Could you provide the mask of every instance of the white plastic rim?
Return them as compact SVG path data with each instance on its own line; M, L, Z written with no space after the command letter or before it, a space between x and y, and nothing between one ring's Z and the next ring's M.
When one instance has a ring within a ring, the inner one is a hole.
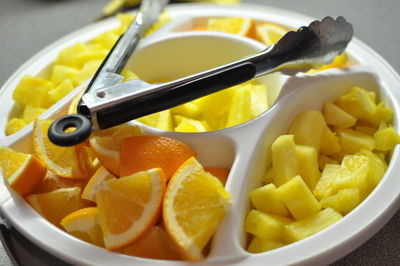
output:
M162 131L144 127L146 133L171 136L190 144L199 154L201 163L206 160L215 161L218 165L231 166L231 171L225 188L233 195L234 205L214 236L210 255L200 265L220 265L233 264L254 265L262 264L275 265L322 265L327 264L350 252L376 233L392 216L399 207L400 170L397 166L399 162L399 146L395 149L388 170L379 185L358 207L336 224L306 239L269 252L258 254L251 254L245 251L243 244L245 235L242 230L244 217L249 208L248 191L258 185L270 159L268 150L273 140L279 135L285 133L292 118L300 111L319 109L325 100L333 100L355 85L378 91L382 100L394 110L394 127L399 133L400 95L400 78L390 65L371 49L355 38L346 50L358 62L358 66L351 67L345 70L329 70L317 75L295 77L287 79L283 85L284 95L277 104L255 119L235 127L212 132L192 134ZM168 265L184 265L188 262L173 262L145 259L117 254L81 241L53 226L42 218L18 195L10 191L11 197L5 199L0 209L4 217L19 231L37 245L59 258L75 265L153 265L157 263ZM244 5L228 7L203 4L184 4L170 7L169 11L173 21L158 32L160 36L178 31L194 21L198 23L199 17L230 16L250 17L255 19L275 22L294 28L308 24L314 19L284 10L253 5ZM4 126L11 108L9 101L13 89L24 74L38 75L50 64L61 49L78 41L87 41L100 33L117 25L116 19L109 19L77 31L54 43L35 56L14 73L1 89L0 102L7 104L1 106L0 127ZM0 144L24 149L30 142L22 141L30 133L28 128L23 132L11 137L0 136ZM155 32L153 37L149 38L147 46L157 42L157 36Z

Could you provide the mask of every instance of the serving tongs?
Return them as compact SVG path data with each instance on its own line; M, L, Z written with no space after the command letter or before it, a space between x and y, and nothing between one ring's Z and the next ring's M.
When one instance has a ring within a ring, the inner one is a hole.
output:
M288 32L274 45L255 55L218 67L195 74L169 82L156 84L149 84L141 80L134 80L122 82L123 77L119 74L132 52L131 41L137 44L137 32L130 26L127 32L113 48L92 80L81 100L76 115L66 115L56 120L51 126L48 133L50 140L57 145L68 146L77 144L85 140L93 130L105 129L146 115L167 109L269 73L276 72L292 75L322 66L329 63L346 48L352 37L353 31L352 25L342 17L335 19L326 17L320 21L314 21L307 27L302 27L295 31ZM69 128L75 128L74 132L64 132ZM136 30L143 32L140 26ZM143 1L142 5L149 1ZM137 19L132 23L135 25ZM130 39L133 34L134 38Z

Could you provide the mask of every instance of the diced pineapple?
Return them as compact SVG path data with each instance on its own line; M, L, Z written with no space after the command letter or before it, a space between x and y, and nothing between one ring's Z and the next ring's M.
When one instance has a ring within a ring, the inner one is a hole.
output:
M93 43L98 44L103 48L109 50L112 48L117 41L119 37L119 35L112 31L107 31L97 36L93 39L90 41Z
M319 152L321 143L321 138L324 131L327 126L325 121L321 112L315 111L307 111L298 113L296 117L292 123L288 133L294 135L294 140L296 144L311 146L315 147L316 151Z
M368 191L372 191L380 181L383 176L384 175L387 168L387 164L385 160L381 158L376 154L370 151L363 149L356 154L365 156L369 158L369 163L368 182L369 186Z
M188 102L175 107L171 108L171 112L175 115L179 115L184 116L190 118L199 120L200 119L201 111L199 107L195 104L192 102Z
M321 173L319 171L318 164L317 153L314 147L301 145L296 145L296 152L298 160L299 166L299 174L310 189L313 190L320 177Z
M299 164L297 156L296 147L295 143L293 139L293 135L280 135L271 146L272 154L272 165L274 169L274 181L275 185L279 187L288 181L299 173Z
M253 237L247 249L248 252L255 253L259 253L271 250L284 246L285 244L281 242L269 240L267 239L262 239L257 237Z
M320 152L323 154L327 155L331 155L340 152L341 148L340 144L339 139L330 129L329 127L326 127L323 132L322 136L321 137L321 141Z
M285 204L289 211L296 220L299 220L307 216L312 213L318 212L321 208L320 204L306 184L301 177L297 175L297 176L293 178L278 188L277 191L282 200Z
M95 49L91 48L86 51L80 52L75 54L74 56L75 58L75 62L77 66L77 68L82 68L87 62L101 60L101 61L105 59L109 52L109 50L105 49Z
M249 120L253 118L251 111L250 112L249 108L251 105L251 92L247 87L243 87L241 90L237 90L232 100L227 120L226 127L231 127L240 124Z
M50 106L50 102L48 96L48 91L52 89L53 87L52 83L47 80L42 78L25 75L20 81L13 93L13 98L18 104L22 106L29 105L36 107L44 108L48 108Z
M333 154L328 157L330 157L334 160L339 163L341 163L344 157L347 153L342 149L337 153Z
M342 214L343 215L345 215L358 206L361 201L358 188L349 188L347 189L343 189L338 191L338 193L329 197L325 198L320 201L321 206L324 208L329 208L329 207Z
M73 79L78 73L79 72L78 69L63 65L54 65L52 69L52 71L50 79L54 86L57 86L65 80L68 79Z
M56 103L57 102L72 91L73 91L74 87L71 80L69 79L65 79L64 81L59 84L56 88L49 90L48 95L49 93L49 98L52 103Z
M371 150L373 150L375 146L375 141L373 137L364 133L355 131L351 129L337 129L338 134L340 142L342 148L346 154L354 154L362 149Z
M248 214L245 220L244 227L244 231L252 234L260 238L265 239L276 241L282 241L282 237L284 226L294 221L289 218L275 215L267 214L257 210L251 210Z
M26 105L28 106L25 106L22 116L23 121L24 119L25 124L28 124L38 117L47 110L43 108L34 107L30 105Z
M177 126L174 129L174 131L179 132L205 132L209 130L209 126L208 126L207 122L188 118L181 116L176 115L174 118L176 122Z
M261 211L267 213L283 216L288 216L289 213L281 198L279 196L276 191L276 187L273 183L257 188L249 192L249 196L252 202L256 209Z
M342 96L334 103L349 114L358 119L361 119L365 121L371 121L376 108L374 92L369 92L362 88L358 87L353 87L350 92Z
M140 122L155 128L171 131L173 130L173 126L171 113L169 109L163 111L156 113L155 113L136 119Z
M87 51L88 49L87 45L79 42L74 45L66 48L61 51L58 55L54 63L56 65L63 65L75 68L78 68L78 64L76 62L74 55L81 52Z
M292 243L300 240L310 236L316 233L321 231L326 228L340 220L343 216L331 208L327 208L315 213L311 214L308 216L298 221L292 223L285 226L284 235L284 243Z
M323 155L320 155L318 162L319 168L321 171L324 170L325 166L328 164L339 164L339 162L335 160L334 159L322 154Z
M376 129L374 127L363 125L357 125L353 128L358 132L360 132L368 135L373 136L374 132L375 134Z
M393 117L393 112L391 108L385 107L384 103L382 102L377 105L374 113L370 122L374 125L380 125L378 124L382 121L388 122L392 121Z
M120 23L120 27L118 28L117 29L118 35L125 33L125 32L135 17L131 14L127 13L119 13L118 12L117 17Z
M336 105L330 102L326 102L324 105L324 109L323 111L325 120L327 124L331 126L335 126L341 128L348 128L353 126L356 122L356 118L347 113L342 109Z
M324 169L323 170L321 177L317 183L313 191L313 194L319 199L325 198L333 194L333 189L332 184L336 177L339 173L340 169L340 165L334 164L326 164Z
M389 151L393 149L396 145L400 143L400 137L394 129L392 126L386 128L380 129L374 134L375 146L376 149L380 151Z
M102 60L93 60L95 61L90 61L86 63L76 76L72 79L74 87L79 85L85 81L90 78L94 75L101 64L102 62Z
M6 135L10 135L14 134L22 129L26 126L26 124L23 119L17 118L11 118L13 119L9 120L5 128L6 134Z
M272 165L271 163L271 165L267 170L264 175L263 174L262 180L265 184L269 184L274 182L274 171Z
M131 71L127 69L124 69L121 73L121 74L124 78L123 82L124 81L125 82L130 80L139 79L139 77Z

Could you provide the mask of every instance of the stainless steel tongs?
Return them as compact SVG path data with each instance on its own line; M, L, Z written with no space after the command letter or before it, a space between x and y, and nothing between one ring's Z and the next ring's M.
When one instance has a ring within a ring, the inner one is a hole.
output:
M149 84L140 80L133 80L123 83L119 74L137 43L138 37L142 35L145 29L138 25L138 18L134 21L126 33L114 47L90 83L78 106L78 115L66 115L56 120L49 129L49 137L52 142L58 145L65 146L75 145L85 140L93 130L105 129L151 113L158 112L252 79L259 76L278 71L291 75L330 63L336 56L344 51L353 36L353 28L342 16L335 19L326 16L323 20L313 22L307 27L302 27L295 31L288 32L274 45L255 55L212 69L169 82L158 84ZM160 1L143 1L142 6L155 4ZM74 132L68 133L64 131L68 128L75 128ZM142 20L151 19L143 16ZM138 17L145 13L139 12Z

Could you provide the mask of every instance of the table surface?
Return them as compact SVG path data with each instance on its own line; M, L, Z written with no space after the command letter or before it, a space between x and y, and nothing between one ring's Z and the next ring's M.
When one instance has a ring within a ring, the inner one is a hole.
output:
M0 0L0 84L4 83L17 68L41 49L63 36L75 30L92 23L101 12L102 8L109 0ZM373 0L338 0L332 1L310 0L295 1L291 0L243 0L244 3L252 3L282 8L305 14L317 18L321 18L328 15L335 17L342 15L353 24L356 36L372 48L382 56L400 73L400 54L398 50L400 39L400 24L398 20L398 14L400 10L400 1L396 0L377 1ZM398 211L388 223L371 239L351 253L337 261L333 265L392 265L399 264L400 258L400 211ZM16 235L15 239L8 240L14 243L14 248L23 249L20 253L22 257L27 257L31 249L31 244L25 242L24 237ZM8 266L12 264L0 242L0 265ZM29 258L30 265L54 265L54 261L50 259L44 264L41 261ZM19 262L24 265L28 264L25 259ZM41 256L49 256L47 253Z

